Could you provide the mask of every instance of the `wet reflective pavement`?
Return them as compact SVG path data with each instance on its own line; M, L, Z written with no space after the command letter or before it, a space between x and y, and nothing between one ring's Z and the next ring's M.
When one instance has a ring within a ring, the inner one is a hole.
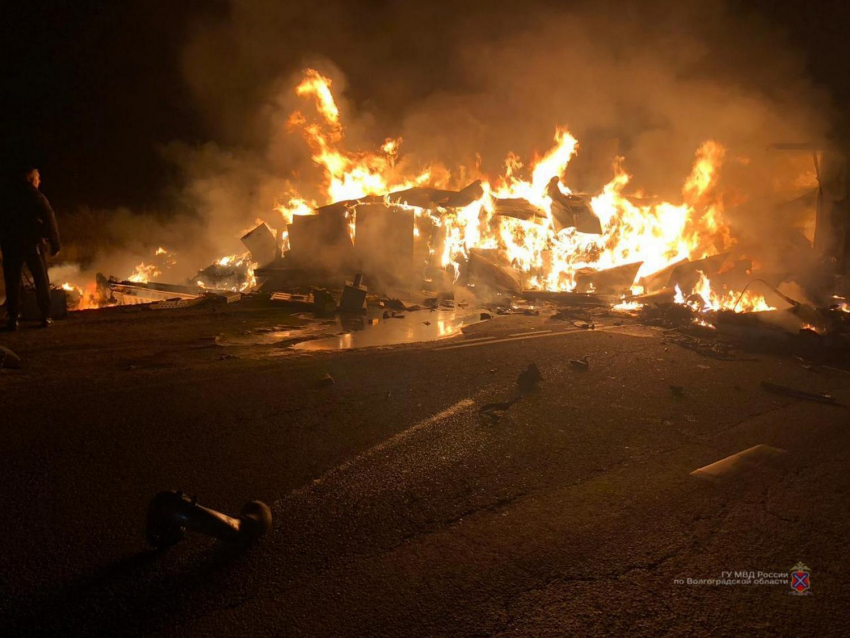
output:
M338 318L337 325L342 332L331 337L306 341L294 345L293 349L311 351L343 350L348 349L435 341L456 335L466 326L480 322L481 309L441 309L433 311L398 312L395 316L384 318L382 311L361 315L343 315Z

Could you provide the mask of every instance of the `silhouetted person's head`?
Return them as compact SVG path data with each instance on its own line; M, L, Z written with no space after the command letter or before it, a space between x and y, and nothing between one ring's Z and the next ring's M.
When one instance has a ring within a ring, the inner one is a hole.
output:
M31 167L25 170L24 177L26 182L30 184L37 189L39 188L41 181L40 173L39 168Z
M25 182L31 185L35 188L38 188L41 184L41 174L38 169L33 166L31 166L24 170L23 177Z

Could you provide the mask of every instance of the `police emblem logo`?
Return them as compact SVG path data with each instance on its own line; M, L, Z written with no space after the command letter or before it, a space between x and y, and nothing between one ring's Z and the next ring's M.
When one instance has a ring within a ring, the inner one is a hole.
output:
M801 562L798 562L790 571L790 585L792 590L790 593L793 595L810 595L811 580L810 569Z

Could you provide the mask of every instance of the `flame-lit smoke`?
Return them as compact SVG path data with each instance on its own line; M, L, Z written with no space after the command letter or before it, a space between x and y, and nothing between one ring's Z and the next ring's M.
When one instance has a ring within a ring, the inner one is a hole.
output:
M778 238L787 222L777 223L767 150L773 142L819 139L828 126L828 107L803 72L793 47L762 23L742 19L722 3L651 1L637 13L611 2L459 4L447 12L429 4L382 4L380 20L355 6L336 2L321 12L306 4L259 0L249 3L230 1L228 11L195 26L183 52L182 69L208 141L197 144L175 141L162 150L177 173L178 196L163 202L164 213L180 223L149 224L146 215L128 216L113 224L126 229L103 242L115 252L85 265L91 277L97 271L124 277L160 243L179 252L179 265L160 277L180 283L223 255L240 253L239 233L255 216L280 229L286 248L286 223L327 203L419 185L456 189L479 177L484 181L481 200L455 212L415 210L418 241L430 241L434 226L444 238L429 245L433 263L459 272L473 247L500 249L522 276L524 287L571 290L577 270L643 261L640 277L684 256L701 257L734 248L745 256L767 262L786 259ZM586 196L602 225L602 236L586 236L568 229L554 233L545 180L561 176L560 190ZM542 210L542 219L527 221L494 215L495 198L521 196ZM789 184L801 175L797 165L783 174ZM401 36L410 55L392 55ZM283 37L282 24L300 27ZM564 136L549 145L554 129Z
M602 223L602 236L579 233L573 227L557 231L552 218L552 201L546 189L552 177L563 177L569 164L579 150L578 140L563 126L556 127L553 147L525 162L514 152L506 157L503 174L491 176L467 170L462 173L482 179L482 198L460 209L427 210L412 206L418 218L428 215L432 225L445 229L440 264L457 272L473 248L492 248L504 251L510 264L526 277L526 286L566 291L575 288L575 272L582 268L603 269L643 261L639 276L653 273L682 258L699 259L729 248L734 242L723 214L723 198L717 187L726 150L718 141L708 140L697 149L692 170L684 179L681 202L653 201L645 204L623 194L631 179L624 167L624 158L619 158L613 168L613 176L591 200L591 208ZM371 195L380 195L417 185L448 186L430 179L431 175L451 176L452 171L439 164L429 165L411 175L397 169L400 140L388 139L379 151L351 151L344 148L345 128L331 90L331 80L309 68L295 91L301 97L314 97L315 117L311 119L299 109L286 122L291 131L300 132L313 152L313 161L323 169L325 196L320 205L344 199L356 199ZM545 218L528 221L494 214L497 199L522 199L544 212ZM277 207L288 223L295 214L311 214L318 203L309 201L292 192L288 204ZM714 292L706 304L723 307L736 305L731 295ZM758 302L737 304L742 310L759 307ZM569 187L558 185L562 193L570 194Z

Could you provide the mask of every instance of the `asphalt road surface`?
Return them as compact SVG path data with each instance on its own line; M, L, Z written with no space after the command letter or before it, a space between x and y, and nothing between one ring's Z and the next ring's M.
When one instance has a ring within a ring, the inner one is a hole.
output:
M807 369L795 359L763 354L732 362L710 358L670 343L662 330L610 320L591 331L541 317L498 317L438 342L324 353L294 352L285 340L260 336L284 333L296 320L274 312L233 309L77 316L45 332L27 328L0 341L23 357L25 369L0 372L0 478L3 496L0 529L0 635L313 636L743 636L850 636L850 562L847 558L850 410L764 392L763 380L833 395L850 406L850 376L831 370ZM272 506L275 527L259 544L243 552L194 533L165 553L147 549L142 531L147 502L162 489L181 489L208 506L234 515L246 501L261 499ZM515 397L517 374L533 361L544 377L537 388L491 419L480 408ZM776 448L709 481L690 472L757 445ZM800 561L810 569L810 596L792 595L789 572ZM586 356L590 367L583 371L568 361ZM404 321L428 321L423 312L409 314Z

